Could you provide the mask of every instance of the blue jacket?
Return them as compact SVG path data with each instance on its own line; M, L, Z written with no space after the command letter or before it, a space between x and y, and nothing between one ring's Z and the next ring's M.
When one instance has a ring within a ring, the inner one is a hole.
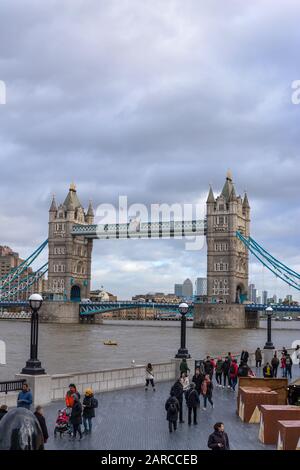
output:
M21 391L18 396L17 405L17 407L21 407L30 410L30 407L33 401L31 391Z

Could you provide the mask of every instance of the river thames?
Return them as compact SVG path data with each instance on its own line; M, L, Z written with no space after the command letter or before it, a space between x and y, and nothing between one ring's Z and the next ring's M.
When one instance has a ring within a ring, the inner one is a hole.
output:
M137 365L147 362L164 362L175 356L179 346L180 338L180 322L136 321L107 321L102 325L78 324L74 325L40 324L39 357L47 372L51 374L88 371L129 366L134 359ZM187 343L189 351L194 359L201 359L207 354L215 355L227 352L240 353L243 348L252 353L258 346L263 348L266 340L265 322L261 322L261 328L254 330L226 329L210 329L206 330L192 329L192 322L188 324ZM30 322L6 321L0 321L0 339L6 341L7 353L7 366L0 366L0 380L14 379L14 374L20 372L29 356ZM273 341L276 348L290 347L294 340L300 340L300 322L273 322ZM118 346L106 346L102 343L108 339L118 341Z

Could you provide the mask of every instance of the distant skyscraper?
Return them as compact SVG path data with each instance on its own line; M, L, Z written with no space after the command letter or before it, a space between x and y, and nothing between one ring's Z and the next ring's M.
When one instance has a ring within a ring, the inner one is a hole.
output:
M255 303L257 299L256 300L257 293L257 289L256 291L255 286L254 284L250 284L248 288L248 299L250 302L254 302Z
M193 284L191 280L190 279L186 279L183 284L182 287L182 293L183 297L187 297L188 298L193 296Z
M277 301L277 296L275 293L273 296L273 303L275 303L276 305Z
M268 301L268 293L267 291L263 291L262 294L262 303L265 305L267 305Z
M196 283L196 295L201 296L206 296L207 294L207 278L199 277L201 278L197 278Z
M255 303L260 304L262 304L262 300L261 296L257 296L259 297L256 297ZM255 290L256 292L256 289Z
M183 295L183 285L181 284L175 284L174 288L174 292L177 297L182 297Z

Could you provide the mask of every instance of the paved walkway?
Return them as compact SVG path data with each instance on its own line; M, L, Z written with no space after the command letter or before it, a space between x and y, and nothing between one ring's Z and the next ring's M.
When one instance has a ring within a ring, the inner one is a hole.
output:
M129 450L207 450L207 439L216 421L223 421L230 440L231 449L238 450L272 449L275 447L262 445L258 439L258 424L243 424L236 415L236 393L226 389L214 388L214 410L208 405L207 411L200 411L198 426L187 426L187 410L184 403L185 423L180 425L176 433L169 434L164 407L172 382L159 383L155 393L150 388L147 393L141 388L110 392L97 395L99 402L99 407L96 411L96 417L93 421L93 434L84 437L81 441L70 441L68 436L54 439L53 432L58 408L65 406L62 402L55 402L44 408L50 435L46 448L58 450ZM299 366L294 366L294 376L299 378L300 372Z

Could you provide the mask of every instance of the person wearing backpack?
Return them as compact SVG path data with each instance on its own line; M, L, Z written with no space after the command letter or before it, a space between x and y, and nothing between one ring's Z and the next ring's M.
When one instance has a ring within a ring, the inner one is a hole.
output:
M168 400L166 401L165 405L165 409L167 412L167 418L166 418L169 424L169 432L172 433L174 429L175 432L177 428L177 426L178 416L180 408L179 402L175 396L175 392L171 390L170 396Z
M230 381L229 376L229 370L231 363L229 360L228 356L227 356L224 361L222 366L223 378L223 388L227 387L226 386L226 382L228 378L228 382ZM228 388L230 388L230 384L228 384Z
M86 389L85 394L85 396L83 402L83 420L84 430L85 434L91 434L92 430L92 420L95 416L95 410L98 406L98 401L94 396L92 389Z
M233 359L229 370L230 382L232 390L235 391L236 383L237 385L238 375L238 369L237 360L235 359Z
M291 380L292 378L292 368L293 362L291 357L290 354L287 353L285 357L286 357L286 377L290 377Z
M200 400L198 392L197 392L195 383L191 382L190 389L187 396L188 416L188 425L191 425L192 419L192 412L193 414L193 419L194 425L197 425L197 408L200 404Z
M272 357L271 365L273 369L273 377L276 378L277 378L277 373L279 365L279 360L277 356L277 355L276 351L273 358Z

